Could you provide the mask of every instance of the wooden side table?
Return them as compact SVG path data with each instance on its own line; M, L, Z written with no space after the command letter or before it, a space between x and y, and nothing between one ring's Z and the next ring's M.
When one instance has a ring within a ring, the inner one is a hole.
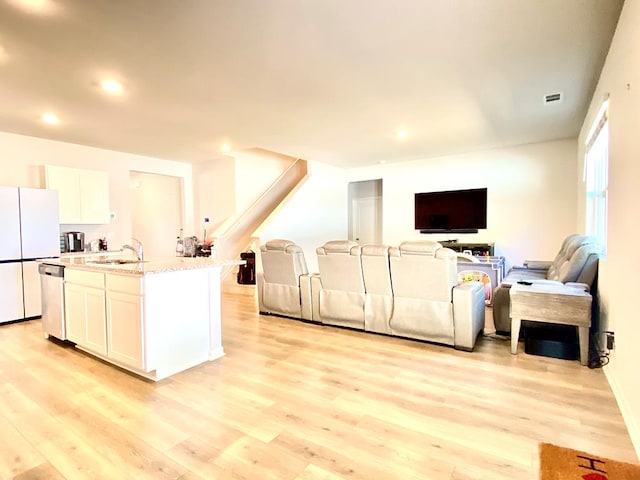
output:
M556 324L576 326L578 330L580 353L580 361L582 365L587 365L588 361L589 339L589 329L591 325L591 307L592 297L589 293L578 287L542 283L529 285L515 283L510 289L511 321L511 354L517 353L519 335L522 320Z

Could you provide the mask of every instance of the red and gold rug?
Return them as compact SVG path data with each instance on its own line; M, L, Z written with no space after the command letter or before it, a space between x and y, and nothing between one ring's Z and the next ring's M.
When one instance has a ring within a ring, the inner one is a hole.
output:
M613 460L574 450L545 443L540 443L540 480L640 480L640 464L632 464Z

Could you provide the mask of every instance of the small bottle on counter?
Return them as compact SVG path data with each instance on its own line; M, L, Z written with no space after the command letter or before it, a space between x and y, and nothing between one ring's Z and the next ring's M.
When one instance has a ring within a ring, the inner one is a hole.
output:
M180 229L180 233L176 241L176 256L184 256L184 246L183 233L183 229Z

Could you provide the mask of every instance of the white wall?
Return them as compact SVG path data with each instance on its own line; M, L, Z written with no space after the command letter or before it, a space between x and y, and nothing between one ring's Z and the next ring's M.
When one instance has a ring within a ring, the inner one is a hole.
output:
M263 150L253 152L249 151L245 152L242 151L233 153L235 160L235 181L236 213L242 213L268 189L275 181L295 160L295 158L277 154Z
M193 166L193 171L195 191L195 203L196 211L195 218L198 231L194 233L200 238L203 234L204 228L203 218L208 217L210 221L207 231L208 236L212 232L236 211L236 195L235 184L236 180L235 161L233 157L226 156L219 159L214 159L207 162L198 163Z
M640 215L638 211L638 194L640 187L640 45L640 0L626 0L602 73L579 137L579 148L580 169L578 176L580 207L580 223L584 226L584 187L581 176L584 153L584 141L607 92L609 96L610 139L607 258L600 261L599 292L601 304L601 318L607 329L615 331L616 346L610 357L610 363L605 370L624 417L638 455L640 458L640 382L638 372L640 365L640 328L637 284L634 280L634 256L637 249L634 241L640 237Z
M38 138L0 132L0 184L5 185L39 188L44 186L44 165L57 165L106 171L109 176L110 208L117 216L109 225L64 225L61 231L76 230L85 232L87 242L102 236L108 237L109 249L118 249L124 244L130 243L131 234L130 187L130 170L175 176L182 179L183 184L185 228L193 229L193 193L191 164L165 160ZM156 214L162 215L160 208Z
M327 241L347 238L347 183L344 170L326 165L312 162L308 162L309 178L293 195L287 203L274 215L269 223L260 232L260 242L263 243L271 239L279 238L291 240L303 248L307 265L310 272L318 272L317 261L315 250ZM260 262L257 268L261 268Z
M549 260L554 258L563 239L576 230L576 184L569 180L576 177L576 139L542 143L399 163L392 163L349 170L348 181L383 178L383 242L394 246L406 240L419 239L446 240L456 238L462 242L495 242L496 254L505 256L509 265L521 264L525 259ZM488 187L487 229L475 234L457 234L453 235L435 234L422 235L414 229L414 194L419 192Z
M488 187L488 228L476 234L455 235L460 241L479 242L495 242L497 254L506 256L508 264L520 264L526 259L553 259L563 239L576 231L577 201L576 184L569 179L576 178L576 139L571 139L408 162L387 164L348 170L333 169L315 164L310 180L263 231L260 236L262 242L274 238L286 238L303 246L310 270L317 271L314 249L329 240L348 238L347 212L348 182L381 178L383 183L383 242L393 246L410 239L424 239L445 240L453 235L420 235L414 228L413 205L415 192L465 188Z

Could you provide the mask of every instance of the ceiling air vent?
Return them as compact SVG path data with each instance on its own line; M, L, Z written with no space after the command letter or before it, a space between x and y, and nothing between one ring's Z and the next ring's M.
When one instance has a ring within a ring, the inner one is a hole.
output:
M544 96L543 103L547 104L561 102L563 98L563 94L561 93L554 93L552 94L548 94Z

